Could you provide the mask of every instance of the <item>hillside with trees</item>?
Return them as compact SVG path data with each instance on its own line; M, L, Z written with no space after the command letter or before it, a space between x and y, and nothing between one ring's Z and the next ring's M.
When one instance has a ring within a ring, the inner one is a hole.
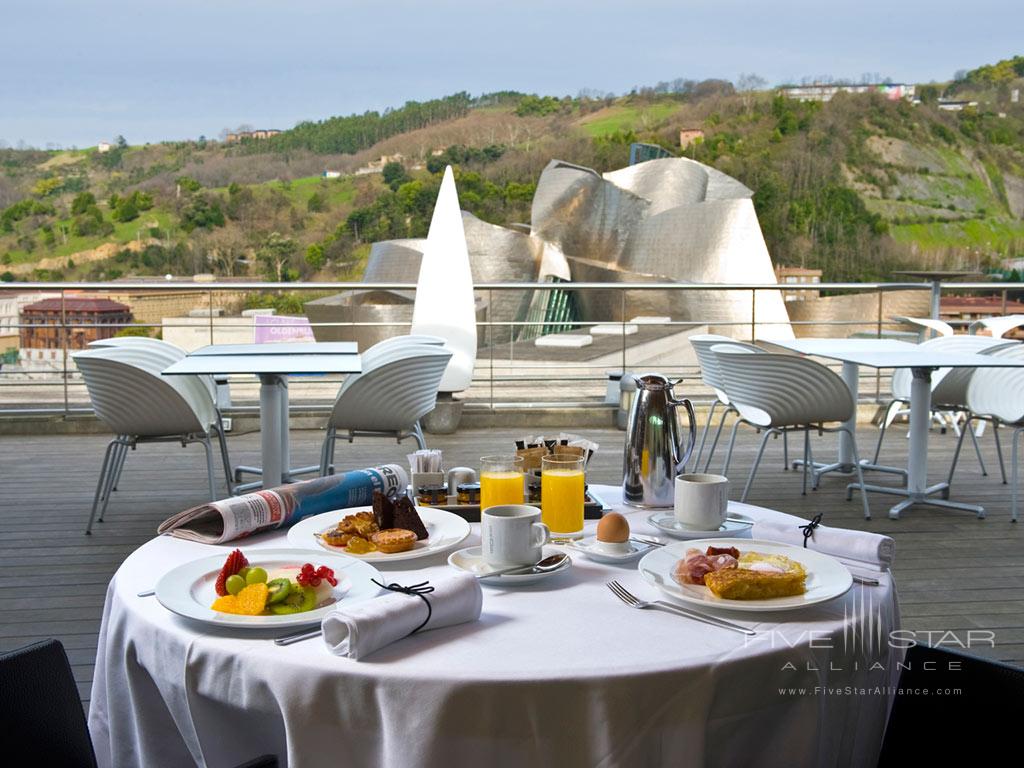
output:
M505 92L473 97L465 93L388 110L302 123L274 137L228 143L200 140L136 146L121 138L107 150L0 149L0 280L102 280L137 275L210 273L281 281L357 278L374 240L425 235L443 167L453 165L463 208L496 224L526 223L537 178L551 157L606 171L627 165L632 142L650 143L716 167L750 186L771 255L777 263L819 267L832 280L883 279L894 269L943 265L995 269L1007 258L1024 256L1024 103L1024 56L963 72L949 83L918 85L919 103L887 100L878 95L840 93L827 103L794 101L750 74L732 82L674 80L617 97L593 92L570 97ZM680 148L681 129L701 129L704 138ZM944 98L973 102L958 112L941 109Z

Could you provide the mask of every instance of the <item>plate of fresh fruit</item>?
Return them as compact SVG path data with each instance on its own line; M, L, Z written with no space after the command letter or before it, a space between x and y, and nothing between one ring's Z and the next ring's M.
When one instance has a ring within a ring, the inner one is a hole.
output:
M165 608L183 617L210 624L235 628L275 629L316 624L339 602L350 604L375 597L382 589L372 581L384 582L381 574L369 564L344 555L311 552L299 549L252 549L245 551L236 548L228 555L215 555L180 565L163 576L156 585L156 597Z

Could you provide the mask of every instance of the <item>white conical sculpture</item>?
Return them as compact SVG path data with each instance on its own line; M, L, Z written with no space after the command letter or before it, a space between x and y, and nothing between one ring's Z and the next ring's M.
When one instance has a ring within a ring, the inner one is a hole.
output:
M446 347L453 353L441 382L439 391L450 393L467 389L471 383L477 350L476 320L473 282L460 207L451 166L445 171L434 209L421 263L414 306L411 333L439 336L446 339Z

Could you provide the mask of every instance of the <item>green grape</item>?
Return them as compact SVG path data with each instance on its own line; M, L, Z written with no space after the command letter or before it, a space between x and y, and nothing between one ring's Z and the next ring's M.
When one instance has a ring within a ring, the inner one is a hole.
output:
M230 595L237 595L247 584L246 580L239 575L235 574L227 578L225 582L225 588Z

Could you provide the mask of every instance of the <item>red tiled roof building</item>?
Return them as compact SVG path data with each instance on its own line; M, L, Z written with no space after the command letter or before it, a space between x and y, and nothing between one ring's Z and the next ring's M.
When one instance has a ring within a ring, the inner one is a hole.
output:
M105 298L68 295L62 298L47 298L22 307L20 319L19 345L23 349L61 349L66 338L68 350L85 349L89 342L112 337L125 325L132 322L130 306Z

